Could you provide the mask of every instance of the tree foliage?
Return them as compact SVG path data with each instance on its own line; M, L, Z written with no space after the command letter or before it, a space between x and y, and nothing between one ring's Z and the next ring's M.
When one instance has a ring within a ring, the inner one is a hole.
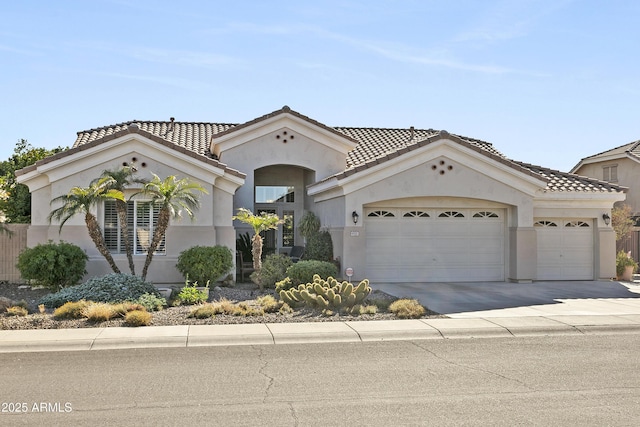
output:
M273 213L262 212L259 216L254 214L248 209L244 208L239 208L236 216L232 217L233 220L238 220L253 227L254 235L252 241L253 267L256 272L260 271L262 267L261 257L262 255L263 240L260 233L271 229L275 229L284 222L275 214ZM262 285L259 283L261 289L263 289Z
M194 212L200 205L198 192L208 194L205 188L199 184L191 181L187 178L178 179L177 177L172 175L163 180L158 176L152 173L153 177L150 181L144 183L142 190L138 194L143 194L150 197L152 203L159 207L158 221L154 230L152 240L148 249L142 273L142 280L146 278L149 266L152 261L154 253L164 238L167 229L171 218L180 218L183 211L193 220L195 215Z
M632 216L632 207L626 204L616 205L612 210L611 217L612 226L616 234L616 241L621 242L630 236L634 223Z
M5 197L0 197L0 210L4 213L7 223L30 223L31 219L31 196L27 186L16 182L15 172L26 167L31 165L44 158L68 149L64 147L58 147L51 150L43 148L37 148L28 143L26 139L21 139L16 145L14 149L14 154L7 160L0 162L0 193L5 193Z
M102 231L97 218L92 212L92 208L103 201L117 199L124 200L124 195L120 191L110 188L111 178L105 177L97 181L93 181L88 187L74 187L66 194L54 198L51 202L53 204L61 203L61 205L53 210L50 214L48 218L50 222L54 219L60 222L60 232L65 223L71 218L80 214L84 214L85 223L90 236L97 249L105 258L115 273L121 273L106 245Z

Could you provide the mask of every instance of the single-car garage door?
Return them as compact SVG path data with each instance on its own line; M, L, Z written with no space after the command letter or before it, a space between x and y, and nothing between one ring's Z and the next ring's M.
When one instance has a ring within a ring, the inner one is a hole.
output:
M374 208L365 211L366 241L366 277L373 281L382 282L495 281L503 281L505 276L504 258L504 210L492 208L482 209L454 209Z
M563 219L552 219L537 219L535 223L537 239L537 280L594 280L594 233L591 221Z

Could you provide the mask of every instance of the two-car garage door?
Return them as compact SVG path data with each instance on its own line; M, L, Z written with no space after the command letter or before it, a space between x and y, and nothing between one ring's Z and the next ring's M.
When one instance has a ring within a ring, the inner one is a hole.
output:
M430 209L400 208L375 208L366 211L366 274L372 281L399 282L472 281L503 281L505 277L505 215L503 209Z

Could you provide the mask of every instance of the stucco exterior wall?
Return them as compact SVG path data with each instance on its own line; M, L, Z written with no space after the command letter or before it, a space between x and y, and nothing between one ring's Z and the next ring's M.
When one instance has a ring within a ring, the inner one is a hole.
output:
M50 224L47 217L59 204L50 205L51 199L67 193L75 186L86 187L105 170L117 169L125 163L135 163L138 170L135 177L150 179L153 172L162 179L174 174L178 179L187 178L202 185L208 194L200 194L200 206L192 221L185 213L183 218L171 220L166 236L166 254L155 254L146 279L155 283L179 283L184 280L175 267L178 255L184 250L195 245L225 245L235 252L235 235L232 224L234 184L197 160L138 136L128 136L110 146L106 144L97 148L89 155L82 152L45 166L42 173L30 183L33 187L32 224L27 238L29 247L48 240L65 240L79 245L89 256L87 267L88 277L112 271L89 237L83 215L77 215L68 220L60 232L58 222L54 221ZM127 256L123 253L111 255L122 272L129 272ZM136 273L140 274L147 254L134 255ZM92 212L102 227L104 220L103 205L93 207ZM134 185L124 193L128 199L140 189L140 185Z
M617 170L618 180L612 182L629 188L626 194L625 204L630 205L634 213L640 213L640 188L637 184L640 180L640 163L628 158L620 158L601 162L584 164L575 173L580 175L602 180L603 178L603 167L617 165Z

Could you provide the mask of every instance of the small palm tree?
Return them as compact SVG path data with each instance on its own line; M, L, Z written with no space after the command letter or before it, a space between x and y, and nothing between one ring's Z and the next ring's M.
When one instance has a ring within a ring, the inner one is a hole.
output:
M261 268L261 260L263 241L260 233L264 231L277 228L281 224L283 223L276 214L263 212L259 215L255 215L249 210L245 208L239 208L237 215L231 219L238 220L251 226L254 231L254 235L251 240L252 242L253 267L255 271L259 271ZM260 284L260 288L262 291L262 284Z
M148 249L142 273L142 279L145 280L150 265L155 251L163 240L171 218L180 218L184 210L193 221L194 217L194 212L199 206L199 196L194 192L198 191L207 194L207 191L200 184L191 182L188 178L179 179L172 175L163 180L153 173L153 179L145 183L141 191L135 194L143 194L150 197L150 202L159 208L158 220L154 230L152 239Z
M55 209L51 212L48 218L49 222L53 219L60 221L60 232L65 223L73 216L84 213L85 222L90 236L97 249L105 258L114 272L121 273L112 257L106 245L103 234L96 217L90 210L100 202L109 199L124 200L123 192L109 188L110 182L110 178L103 178L89 184L89 187L73 187L69 193L55 198L50 202L53 204L61 201L63 205Z
M127 202L123 199L115 199L116 210L119 218L120 230L125 246L125 250L128 261L131 274L135 276L135 267L133 259L133 242L129 235L129 231L127 217ZM103 171L101 178L108 178L107 182L108 189L118 190L123 194L126 187L137 181L133 178L133 174L136 170L134 166L128 165L116 170L107 170Z

